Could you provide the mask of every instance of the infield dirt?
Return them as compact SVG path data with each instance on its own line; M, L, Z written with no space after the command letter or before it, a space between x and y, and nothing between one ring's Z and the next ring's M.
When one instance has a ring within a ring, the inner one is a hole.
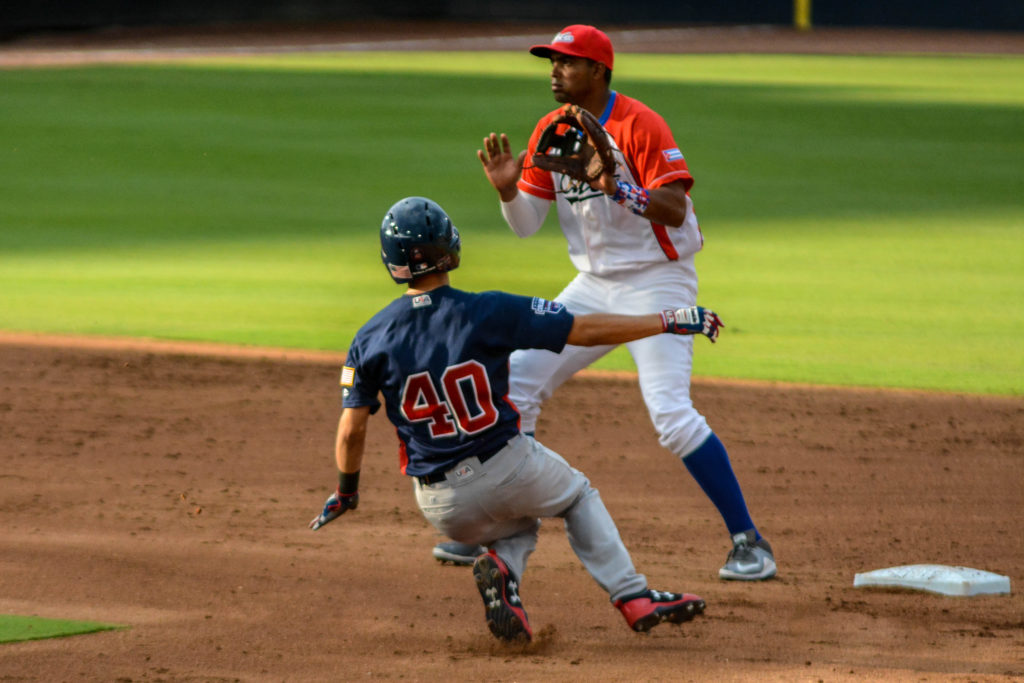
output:
M508 648L490 637L469 570L436 564L429 552L438 538L416 510L409 480L398 473L396 436L382 415L372 420L359 509L314 534L305 527L334 485L332 453L339 403L339 355L0 334L0 612L127 624L128 630L0 646L0 680L305 681L371 679L440 680L590 680L978 681L1024 679L1024 532L1024 400L1007 398L695 381L694 401L726 443L755 519L775 547L780 576L763 584L725 583L715 578L730 544L717 513L676 459L658 445L633 377L590 374L567 383L546 406L538 436L589 475L617 522L637 566L657 589L696 592L708 601L707 614L679 628L663 625L647 636L634 635L574 557L556 520L547 521L520 591L538 637L526 648ZM280 49L302 39L306 45L366 41L375 27L329 33L272 31L264 27L250 35L233 30L30 37L0 47L0 67L176 58L197 50ZM1020 34L817 31L810 35L757 29L690 33L668 46L675 51L875 52L879 51L1024 52ZM856 572L910 563L962 565L1010 575L1014 594L955 599L928 593L851 587ZM406 26L377 27L377 41L422 49L451 46L452 30L443 41ZM512 49L495 33L455 47ZM612 36L619 51L643 47L642 35L624 32Z
M678 461L658 445L633 378L592 375L575 379L555 394L543 416L539 437L589 475L616 520L638 568L660 589L696 592L708 601L707 615L681 627L662 625L646 637L632 633L572 554L558 520L548 520L520 590L538 636L529 648L505 648L490 637L469 569L437 564L429 554L438 537L418 514L409 480L397 471L397 439L383 415L372 420L359 509L314 534L305 527L334 485L333 440L339 409L339 357L254 351L238 354L170 345L83 343L18 335L0 343L0 516L0 612L123 623L129 630L0 646L0 680L157 680L172 681L404 679L415 680L998 680L1024 677L1024 546L1021 542L1024 402L1015 399L696 381L694 400L726 443L756 521L775 546L779 578L759 584L723 583L715 577L729 547L721 519ZM929 593L852 588L854 573L911 562L962 565L1010 575L1015 594L954 599Z

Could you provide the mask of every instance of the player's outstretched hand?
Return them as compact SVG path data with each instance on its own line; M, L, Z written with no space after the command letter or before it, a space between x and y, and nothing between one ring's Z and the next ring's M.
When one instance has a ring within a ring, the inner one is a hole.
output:
M503 196L507 193L514 193L518 181L521 175L526 156L525 149L514 157L507 135L492 133L483 139L484 149L477 151L477 155L490 182Z
M358 506L359 497L357 492L349 494L343 494L336 490L327 500L322 513L310 522L309 527L314 531L348 511L354 509Z
M666 310L661 313L664 331L668 333L685 335L702 334L710 339L713 344L719 335L719 331L724 325L719 316L709 309L699 306L690 307L673 310Z

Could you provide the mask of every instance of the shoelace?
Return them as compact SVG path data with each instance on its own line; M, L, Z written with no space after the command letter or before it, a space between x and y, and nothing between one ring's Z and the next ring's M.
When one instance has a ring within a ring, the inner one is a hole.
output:
M751 554L753 550L752 544L745 540L735 544L728 557L731 559L741 554Z

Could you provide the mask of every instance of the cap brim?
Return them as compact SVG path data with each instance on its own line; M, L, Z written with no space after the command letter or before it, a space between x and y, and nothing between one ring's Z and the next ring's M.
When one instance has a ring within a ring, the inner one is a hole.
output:
M556 49L549 45L535 45L530 48L529 52L537 57L548 58L554 53L563 54L571 56L580 57L584 56L577 52L565 49Z

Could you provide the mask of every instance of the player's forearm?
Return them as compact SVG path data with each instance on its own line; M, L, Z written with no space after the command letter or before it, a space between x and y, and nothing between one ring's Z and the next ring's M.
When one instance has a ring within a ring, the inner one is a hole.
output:
M714 342L718 338L720 328L724 326L719 316L709 309L696 305L678 309L668 309L656 314L636 316L609 314L588 314L574 317L573 324L567 339L567 344L586 346L620 344L661 333L684 335L702 334Z
M519 237L525 238L537 232L543 223L550 202L516 190L512 198L507 201L502 194L501 211L503 216L510 227Z
M567 341L568 345L589 346L619 344L661 333L665 330L661 314L654 314L638 316L630 316L610 314L590 314L576 316Z
M600 188L615 201L632 212L656 223L671 227L681 227L685 221L690 201L686 193L685 184L679 181L653 189L648 189L623 181L615 180L606 174L602 179Z
M321 513L310 522L309 527L315 531L350 510L356 509L359 502L359 478L366 433L366 425L370 410L367 406L363 408L345 408L339 421L335 452L336 463L339 470L338 486L336 490L327 500Z
M359 408L357 409L345 409L340 417L336 440L335 453L336 464L340 473L356 473L360 471L365 447L366 429L369 413L369 408Z
M682 203L676 193L665 188L657 188L650 191L649 203L643 216L653 222L670 227L681 227L686 219L686 209L685 196Z

